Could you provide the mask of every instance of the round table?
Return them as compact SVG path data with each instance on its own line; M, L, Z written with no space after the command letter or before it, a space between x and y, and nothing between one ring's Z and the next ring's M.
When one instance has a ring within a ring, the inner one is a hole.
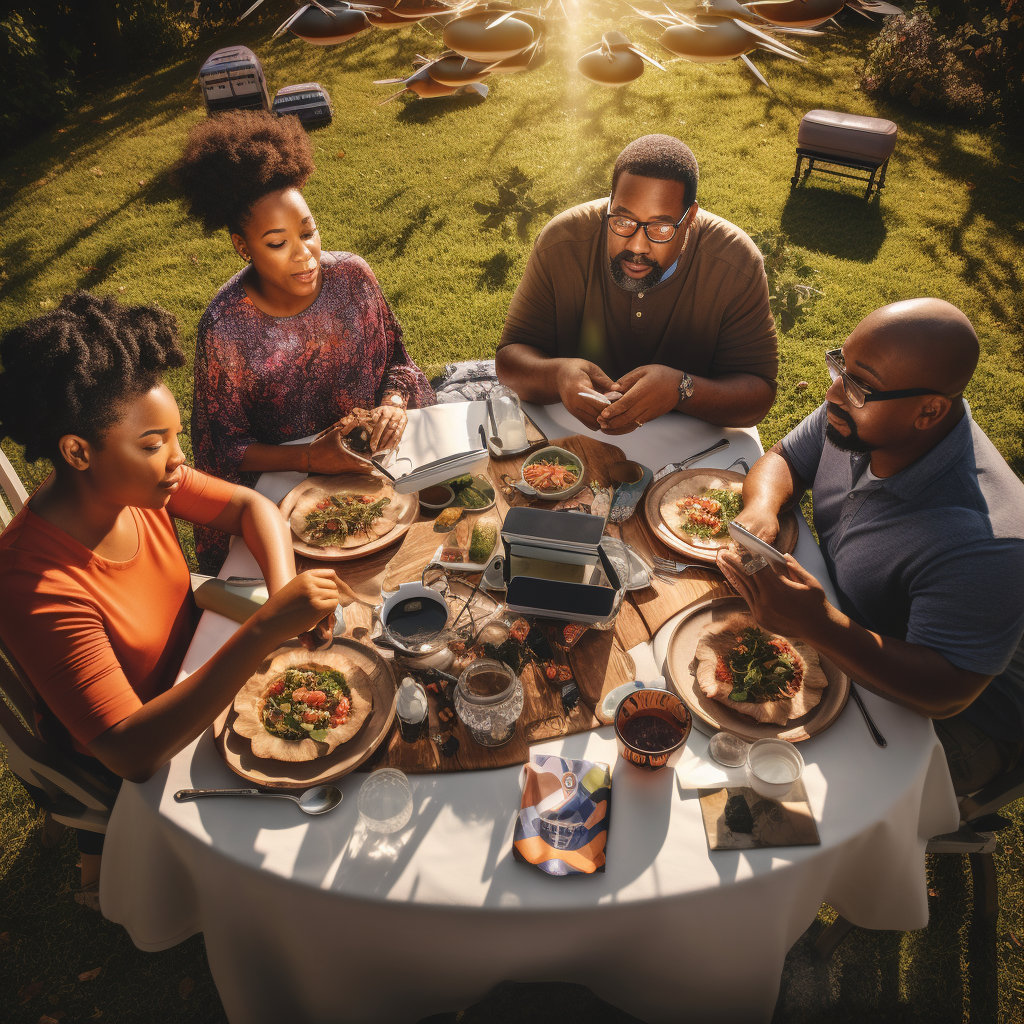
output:
M617 759L612 730L605 728L539 744L532 751L607 762L614 767L606 872L558 879L511 858L512 827L519 804L519 768L410 777L415 809L410 824L394 837L376 837L357 822L356 797L362 774L340 780L345 800L335 812L311 819L285 801L208 800L177 805L172 794L180 788L232 786L240 782L220 760L209 730L143 785L124 783L109 825L102 868L101 903L105 916L124 925L140 949L163 950L202 930L212 973L231 1022L402 1022L469 1005L502 980L576 982L651 1024L663 1021L769 1021L786 953L826 901L857 926L900 930L924 927L928 918L924 858L927 838L957 828L958 812L941 747L928 720L863 691L863 698L889 746L876 747L852 701L830 730L801 744L807 792L821 839L820 846L709 852L695 788L736 778L707 760L707 738L695 730L677 771L646 774ZM728 436L732 444L705 463L722 469L741 455L751 464L762 451L755 430L725 430L673 413L611 442L654 469ZM412 412L401 452L419 461L475 447L483 403L461 403ZM231 620L206 612L182 668L183 676L203 663L237 627ZM631 650L641 680L659 675L672 621L649 643ZM551 439L586 430L561 407L526 408ZM834 595L820 554L803 520L796 556ZM221 575L251 575L256 564L240 540L234 544ZM266 473L258 489L278 501L302 476Z

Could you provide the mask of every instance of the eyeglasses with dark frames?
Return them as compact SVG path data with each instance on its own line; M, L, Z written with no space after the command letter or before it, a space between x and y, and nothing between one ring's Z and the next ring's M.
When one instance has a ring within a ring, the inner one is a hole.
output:
M888 390L874 389L859 382L847 372L841 348L825 351L825 361L832 382L842 378L846 397L854 408L862 408L866 402L890 400L934 394L950 398L955 397L933 389L919 388Z
M649 241L655 244L663 244L672 240L692 206L692 202L686 209L680 219L676 223L657 221L640 222L628 217L606 213L609 229L620 237L631 238L641 227Z

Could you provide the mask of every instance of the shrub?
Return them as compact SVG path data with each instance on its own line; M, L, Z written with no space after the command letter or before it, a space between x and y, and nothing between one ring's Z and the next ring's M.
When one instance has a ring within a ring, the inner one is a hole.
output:
M872 44L861 85L867 90L886 93L895 99L917 106L983 121L1001 120L1005 126L1019 125L1024 114L1024 0L937 0L935 8L918 7L908 15L888 19Z
M995 98L986 94L976 71L966 65L956 42L938 33L932 14L919 7L911 13L885 19L885 25L871 45L862 84L867 91L886 93L895 99L908 102L914 106L990 121L997 112Z
M51 75L38 40L19 13L11 12L0 19L0 93L5 98L0 113L0 146L7 147L26 131L52 122L64 115L75 96L68 77Z

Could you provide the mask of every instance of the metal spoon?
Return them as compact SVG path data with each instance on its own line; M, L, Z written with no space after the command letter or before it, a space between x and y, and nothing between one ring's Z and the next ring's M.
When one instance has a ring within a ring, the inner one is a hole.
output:
M265 791L257 789L183 789L175 793L174 799L178 802L209 796L257 797L286 799L295 802L305 814L316 815L326 813L339 805L343 798L343 793L332 785L321 785L306 790L298 795L280 791Z

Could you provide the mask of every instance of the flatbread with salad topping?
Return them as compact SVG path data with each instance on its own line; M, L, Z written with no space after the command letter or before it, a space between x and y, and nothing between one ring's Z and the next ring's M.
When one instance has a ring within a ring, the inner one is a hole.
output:
M233 705L238 717L231 727L235 733L250 739L253 756L284 761L309 761L330 753L356 735L371 713L373 704L372 689L363 672L340 653L331 651L311 652L295 649L274 657L267 668L253 676L237 694Z
M318 484L308 488L296 503L289 520L292 531L301 540L312 547L346 549L361 547L394 531L401 510L391 487L383 486L373 493L342 489Z
M696 650L696 681L704 695L760 722L781 725L807 714L820 702L827 680L819 664L818 653L806 644L761 630L750 615L740 613L715 623L700 635Z
M715 550L729 545L728 523L742 510L742 483L725 479L712 473L690 476L665 492L661 499L659 511L662 520L672 532L694 547Z

